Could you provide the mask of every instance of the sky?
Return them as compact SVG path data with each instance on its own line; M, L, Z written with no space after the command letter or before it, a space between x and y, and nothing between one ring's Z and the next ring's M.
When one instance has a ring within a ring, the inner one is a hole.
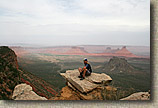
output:
M60 45L120 45L143 46L150 46L150 0L0 0L0 45L7 44L15 44L19 43L50 46L55 45L55 46Z

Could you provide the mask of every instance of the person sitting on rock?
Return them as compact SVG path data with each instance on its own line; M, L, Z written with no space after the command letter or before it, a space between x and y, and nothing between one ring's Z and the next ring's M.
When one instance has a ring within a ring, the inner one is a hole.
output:
M80 73L80 76L77 77L82 78L80 80L86 79L85 78L85 76L90 76L92 72L91 66L88 62L87 58L84 58L83 62L84 60L84 65L86 65L82 68L80 68L78 69Z

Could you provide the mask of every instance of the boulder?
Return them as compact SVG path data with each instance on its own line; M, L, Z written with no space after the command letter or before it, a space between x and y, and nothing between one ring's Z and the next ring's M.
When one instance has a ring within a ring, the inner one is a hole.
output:
M131 95L127 97L120 99L121 100L150 100L150 93L148 92L137 92L139 93L134 93Z
M104 83L104 85L105 85L110 82L112 81L111 77L103 73L101 74L97 73L93 73L89 76L84 79L85 80L80 80L80 78L78 78L79 74L78 70L76 69L74 70L69 70L65 72L67 73L60 73L60 75L64 77L67 81L68 82L76 89L83 93L86 93L91 91L99 86L101 86L102 83Z
M33 90L32 92L32 87L30 85L24 84L21 84L17 85L14 89L12 99L17 100L48 100L44 97L38 96Z

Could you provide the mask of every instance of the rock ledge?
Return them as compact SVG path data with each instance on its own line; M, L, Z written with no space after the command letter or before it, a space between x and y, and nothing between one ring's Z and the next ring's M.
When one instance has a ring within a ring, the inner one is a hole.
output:
M99 74L100 73L93 73L89 76L84 79L85 80L80 80L80 78L78 78L79 74L78 70L76 69L74 70L69 70L65 72L67 73L60 73L60 75L64 77L67 81L68 83L69 81L69 85L68 86L72 88L73 87L83 93L85 93L89 92L98 87L102 85L106 85L112 81L112 78L109 76L103 73Z

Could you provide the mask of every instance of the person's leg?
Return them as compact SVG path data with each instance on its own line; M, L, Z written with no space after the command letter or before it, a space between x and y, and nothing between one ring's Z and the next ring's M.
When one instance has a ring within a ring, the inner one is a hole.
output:
M84 71L80 72L80 77L83 77L83 72Z
M84 69L82 73L82 78L79 80L81 80L85 79L85 76L87 69Z
M84 75L82 75L84 79L86 74L87 69L84 69L83 74Z
M90 76L91 74L92 73L88 70L87 69L85 76Z
M78 71L81 73L82 72L82 68L78 68Z
M80 74L80 75L77 77L82 78L82 73L83 75L82 68L79 68L78 70Z

